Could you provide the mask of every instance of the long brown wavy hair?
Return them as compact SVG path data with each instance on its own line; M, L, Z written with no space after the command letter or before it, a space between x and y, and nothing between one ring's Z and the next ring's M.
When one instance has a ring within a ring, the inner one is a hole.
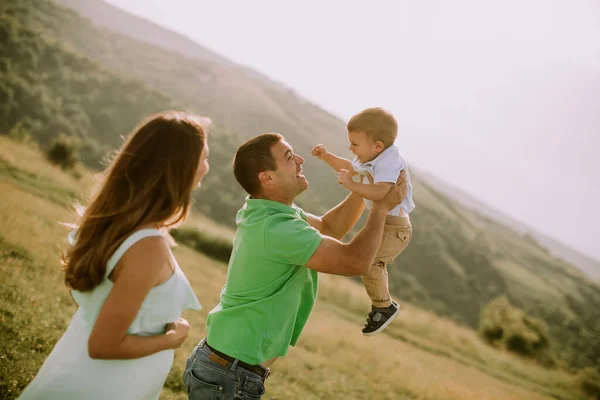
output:
M192 192L201 154L205 146L206 135L200 118L184 112L168 111L154 115L139 125L124 143L100 178L87 207L80 211L75 244L63 253L62 262L65 273L65 283L70 290L89 291L99 285L104 277L108 260L124 240L133 232L143 226L157 226L165 230L184 221L189 211Z

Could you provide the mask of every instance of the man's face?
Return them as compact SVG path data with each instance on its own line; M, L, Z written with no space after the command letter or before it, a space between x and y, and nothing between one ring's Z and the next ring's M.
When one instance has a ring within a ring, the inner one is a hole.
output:
M292 199L307 189L309 185L307 180L302 173L302 166L304 159L300 156L294 153L292 147L285 140L281 140L271 148L271 152L276 162L277 170L273 171L276 185L279 192L284 196Z

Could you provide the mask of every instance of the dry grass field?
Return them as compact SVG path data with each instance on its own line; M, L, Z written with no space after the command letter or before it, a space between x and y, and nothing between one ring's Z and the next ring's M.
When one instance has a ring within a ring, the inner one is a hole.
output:
M369 304L361 286L346 278L322 275L317 305L296 348L291 348L288 355L274 364L265 399L423 399L455 400L560 399L586 399L578 384L578 376L560 369L546 369L535 363L492 348L482 342L475 332L406 303L401 315L383 334L368 338L359 332ZM48 164L40 152L0 136L0 283L0 399L14 399L33 377L68 324L75 307L63 284L57 254L65 243L67 229L58 222L72 221L71 204L88 190L92 181L91 173L81 170L76 178ZM206 313L218 303L218 295L226 277L226 265L184 246L177 246L174 253L205 308L200 312L185 311L192 326L190 338L176 354L175 362L161 397L165 399L186 399L181 376L187 355L204 334ZM196 214L187 224L226 237L234 232Z

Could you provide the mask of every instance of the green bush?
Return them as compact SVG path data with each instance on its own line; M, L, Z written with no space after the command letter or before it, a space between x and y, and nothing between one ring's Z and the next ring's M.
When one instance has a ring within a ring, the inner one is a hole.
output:
M482 311L479 330L480 336L487 342L498 347L503 347L512 352L528 357L534 358L548 365L553 365L553 359L550 352L550 339L548 333L548 326L540 319L529 316L522 310L512 305L506 296L499 296L490 302Z
M76 165L78 158L78 151L80 147L79 141L75 138L64 135L59 135L52 143L47 153L47 157L50 162L64 169L71 169Z
M504 331L502 327L496 326L487 326L482 328L481 332L483 337L485 338L487 342L491 343L501 339L504 335Z
M585 393L595 398L600 400L600 372L593 368L587 368L581 371L579 378L579 382L581 387Z
M8 132L8 136L13 140L35 146L38 146L30 132L22 121L20 121L12 127Z
M171 230L171 234L175 240L205 254L210 257L223 262L228 263L232 250L232 244L231 240L200 231L194 228L185 227L178 229Z

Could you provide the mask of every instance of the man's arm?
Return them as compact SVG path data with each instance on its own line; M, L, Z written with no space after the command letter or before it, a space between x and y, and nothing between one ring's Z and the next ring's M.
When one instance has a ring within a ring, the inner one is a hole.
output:
M315 216L311 214L306 213L307 221L310 225L319 231L323 234L339 240L344 237L357 222L364 209L364 203L361 197L352 192L345 200L320 217Z
M374 202L365 226L353 239L350 243L344 244L331 237L324 237L306 264L307 267L320 272L349 276L364 275L368 272L382 240L384 224L387 212L400 204L406 195L407 187L406 175L404 171L399 176L397 184L391 188L381 201ZM350 199L355 194L351 194L346 200Z
M323 234L339 240L345 236L358 220L364 209L364 204L359 193L353 192L341 203L329 211L321 217L306 213L308 223L313 227ZM402 197L404 198L406 194L406 172L402 170L397 180L397 184L402 191ZM368 198L374 201L381 201L388 191L392 184L388 183L381 183L377 190L383 187L383 195L379 198ZM348 182L353 182L351 178L348 175ZM375 185L366 185L360 184L364 186L377 186Z
M348 276L366 275L371 265L382 240L385 220L388 211L392 209L400 203L405 195L406 185L401 186L394 186L381 202L375 202L369 214L366 224L350 243L344 244L331 237L324 237L311 257L306 264L307 267L320 272Z

